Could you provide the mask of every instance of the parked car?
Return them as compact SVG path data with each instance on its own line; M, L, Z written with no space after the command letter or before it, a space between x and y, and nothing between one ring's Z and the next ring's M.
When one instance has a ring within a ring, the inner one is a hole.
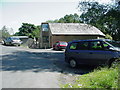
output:
M65 61L70 64L70 66L74 68L75 67L80 64L95 65L107 65L111 66L113 62L114 63L115 63L119 61L120 59L120 48L118 44L119 43L117 43L114 41L103 39L97 39L95 40L81 40L73 41L69 42L67 48L66 46L65 55Z
M67 42L63 41L57 41L53 46L53 50L58 50L65 49L67 45Z
M22 42L19 38L13 37L9 37L3 40L3 42L4 45L15 45L19 46L23 43Z

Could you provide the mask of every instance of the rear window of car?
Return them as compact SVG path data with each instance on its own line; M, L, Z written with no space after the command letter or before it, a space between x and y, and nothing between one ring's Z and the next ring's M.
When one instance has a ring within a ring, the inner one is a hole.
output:
M67 42L60 42L60 45L66 45L67 47Z

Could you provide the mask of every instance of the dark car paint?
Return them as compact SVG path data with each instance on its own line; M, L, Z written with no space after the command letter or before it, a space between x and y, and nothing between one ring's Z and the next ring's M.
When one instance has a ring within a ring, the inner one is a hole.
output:
M65 60L68 64L69 62L69 60L73 58L77 61L78 64L84 64L95 65L108 64L111 59L116 58L120 58L120 51L116 51L108 50L109 49L105 50L88 50L90 49L86 50L73 50L69 49L69 48L71 44L76 42L77 43L87 41L87 42L98 41L103 42L106 40L102 40L96 39L98 40L83 40L73 41L69 42L67 48L66 46L65 55ZM112 47L111 45L110 47Z

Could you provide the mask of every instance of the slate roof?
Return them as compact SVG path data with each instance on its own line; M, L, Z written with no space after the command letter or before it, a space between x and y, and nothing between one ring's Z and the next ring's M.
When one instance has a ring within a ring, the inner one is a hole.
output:
M96 35L105 36L100 30L93 26L85 24L79 23L47 23L49 24L49 28L50 28L52 34L55 35Z

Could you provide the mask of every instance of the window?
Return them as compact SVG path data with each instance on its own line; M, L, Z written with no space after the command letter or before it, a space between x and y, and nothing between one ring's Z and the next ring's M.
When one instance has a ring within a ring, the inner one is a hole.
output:
M60 45L66 45L67 47L67 42L60 42Z
M70 49L75 50L76 50L77 46L78 43L73 43L70 45Z
M88 48L89 44L88 46L89 42L81 42L78 44L78 48L76 49L81 50L88 50Z
M105 42L102 42L104 49L105 50L109 50L109 46L110 48L111 46Z
M90 49L95 50L102 50L103 48L100 41L93 41L95 42L91 42Z
M120 44L115 41L106 41L115 47L120 47Z
M42 24L42 31L48 31L48 24Z
M103 42L103 45L105 48L109 46L107 43Z

